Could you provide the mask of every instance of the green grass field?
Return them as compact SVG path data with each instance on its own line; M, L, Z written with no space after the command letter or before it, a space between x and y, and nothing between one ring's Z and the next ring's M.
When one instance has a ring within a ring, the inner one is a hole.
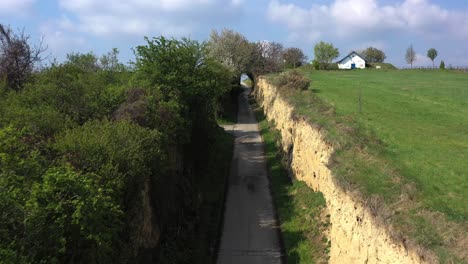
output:
M399 165L402 174L414 180L421 188L425 204L432 209L443 212L454 219L467 220L468 212L468 75L454 72L440 71L344 71L331 72L317 71L312 73L313 87L320 97L334 106L338 115L351 115L366 126L371 127L392 153L392 160ZM361 92L362 112L359 114L359 94Z
M301 72L313 81L308 91L286 91L286 95L295 107L298 114L308 117L311 122L323 126L327 132L327 139L338 146L332 167L336 177L353 188L358 188L367 197L378 195L386 203L391 205L393 223L398 226L402 232L410 235L416 243L434 250L442 260L459 260L465 258L467 253L461 253L459 246L467 232L468 205L468 74L450 71L390 70L315 71L302 67ZM409 194L403 201L405 205L400 205L403 193ZM461 233L462 238L453 238Z

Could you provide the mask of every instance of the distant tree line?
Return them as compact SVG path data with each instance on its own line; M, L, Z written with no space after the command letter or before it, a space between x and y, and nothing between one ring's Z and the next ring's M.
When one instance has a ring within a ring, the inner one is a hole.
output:
M299 48L284 48L282 44L275 42L265 41L249 42L246 37L239 33L229 29L224 29L220 32L212 30L208 44L210 55L218 61L225 65L234 72L234 81L237 83L242 73L246 73L252 78L259 75L272 72L277 72L287 68L295 68L304 64L307 58Z

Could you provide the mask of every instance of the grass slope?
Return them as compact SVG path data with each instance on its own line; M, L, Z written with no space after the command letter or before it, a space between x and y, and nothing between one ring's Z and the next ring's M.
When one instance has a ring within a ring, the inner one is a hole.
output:
M330 243L324 234L329 224L329 215L324 215L325 205L325 201L322 193L312 191L305 183L298 181L291 182L286 169L281 160L281 152L278 145L280 138L279 132L274 129L274 125L266 120L262 109L257 106L252 100L251 102L254 108L254 112L259 123L260 130L265 146L265 151L268 171L270 176L272 188L272 192L279 218L281 223L281 229L286 251L288 263L327 263Z
M309 91L281 91L295 107L297 113L308 118L312 123L320 125L327 131L327 139L337 147L331 167L335 176L348 188L359 189L364 196L373 201L376 212L391 220L393 226L413 242L435 251L442 262L467 260L463 247L466 242L468 211L468 161L468 75L449 71L424 71L414 70L396 71L388 70L318 71L303 68L299 70L313 81Z
M349 115L354 117L356 121L374 130L377 136L388 147L392 161L397 164L402 174L416 182L422 193L420 198L429 208L445 213L452 219L467 220L468 214L468 144L468 75L453 72L439 71L406 71L385 72L367 71L314 72L311 77L319 97L334 106L338 115ZM362 111L360 114L358 102L360 92L362 100Z

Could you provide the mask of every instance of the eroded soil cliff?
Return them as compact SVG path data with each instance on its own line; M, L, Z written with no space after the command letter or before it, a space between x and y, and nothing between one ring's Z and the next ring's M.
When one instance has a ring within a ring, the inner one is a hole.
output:
M290 165L291 172L296 179L303 181L314 190L322 192L325 198L330 216L331 227L330 234L331 245L330 254L330 263L425 263L415 249L410 248L401 241L395 241L382 221L373 211L371 205L356 194L344 189L334 178L328 166L331 156L334 150L332 146L327 143L321 129L308 122L303 118L295 116L293 107L283 98L279 94L277 88L270 84L263 78L259 78L254 93L259 105L263 107L265 114L269 120L274 122L282 137L281 145Z

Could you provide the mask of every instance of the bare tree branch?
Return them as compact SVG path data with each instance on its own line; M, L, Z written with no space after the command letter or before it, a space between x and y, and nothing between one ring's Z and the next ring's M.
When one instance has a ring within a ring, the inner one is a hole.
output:
M41 56L48 48L43 46L43 37L37 45L33 46L29 44L30 40L30 36L25 33L24 29L18 31L20 33L14 33L10 27L0 24L0 78L5 79L8 87L16 91L20 91L28 79L30 77L35 65L43 60Z

